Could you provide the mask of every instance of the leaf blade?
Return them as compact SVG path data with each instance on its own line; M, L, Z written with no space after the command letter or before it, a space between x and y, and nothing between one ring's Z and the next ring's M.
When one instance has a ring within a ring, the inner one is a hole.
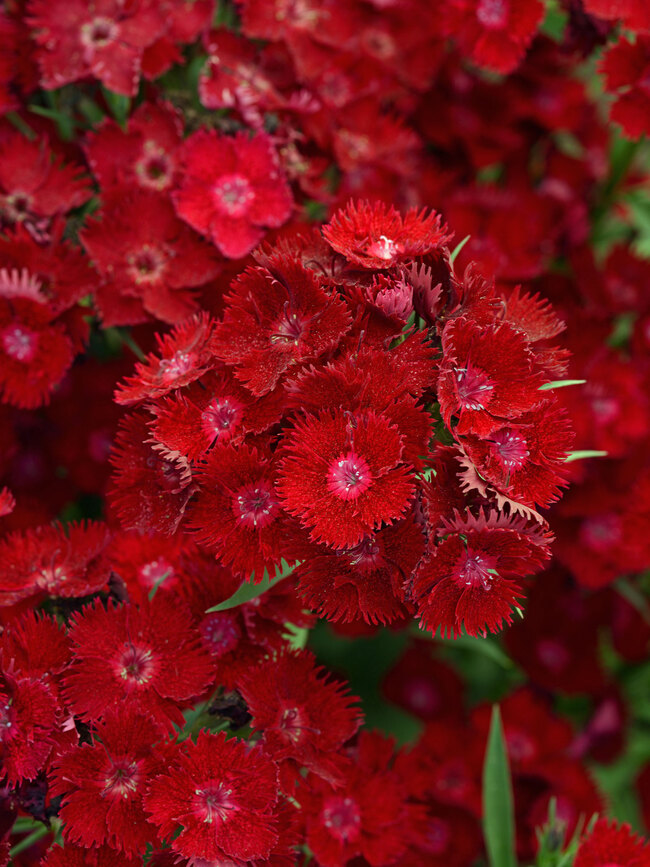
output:
M483 822L484 834L489 863L493 867L517 867L515 848L514 802L510 770L499 706L495 704L493 708L483 771Z

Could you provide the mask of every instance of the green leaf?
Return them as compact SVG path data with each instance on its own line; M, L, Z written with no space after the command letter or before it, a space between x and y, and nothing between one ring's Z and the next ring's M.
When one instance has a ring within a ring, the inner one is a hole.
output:
M266 569L262 579L259 583L254 584L250 581L244 582L230 598L206 610L206 614L230 609L246 603L260 596L292 573L298 564L291 566L282 561L286 565L279 571L276 567L276 574L272 579Z
M586 380L580 379L569 379L563 380L554 381L546 383L539 387L539 390L546 391L544 390L549 390L576 385L581 385L586 383Z
M483 817L484 834L490 867L517 867L515 847L514 804L509 764L499 706L493 705L491 722L483 771Z
M450 260L453 265L457 257L463 248L471 238L471 235L467 235L462 241L460 241L450 255Z
M581 450L569 452L564 462L570 462L596 457L604 457L608 456L608 452L599 450Z
M126 123L131 105L131 101L129 97L114 92L102 87L102 92L106 102L113 116L117 122L124 130Z

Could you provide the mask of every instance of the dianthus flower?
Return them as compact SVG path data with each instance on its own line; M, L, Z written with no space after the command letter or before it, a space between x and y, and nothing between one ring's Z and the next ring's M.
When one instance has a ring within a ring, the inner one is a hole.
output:
M635 31L650 31L650 9L644 0L583 0L586 11L593 15L609 20L620 19L625 27Z
M323 227L323 236L333 249L344 256L349 262L367 269L387 269L406 260L429 253L446 243L451 237L438 214L412 209L403 217L392 207L387 207L384 203L352 202L343 210L338 211L329 223Z
M213 279L220 270L219 261L213 249L177 218L167 196L152 190L125 191L121 189L106 200L100 220L90 222L81 234L82 243L105 281L96 289L95 298L105 327L118 324L132 324L146 319L148 314L171 324L184 319L195 311L197 305L191 290Z
M243 741L202 731L195 742L185 740L168 759L169 766L166 772L155 777L150 783L144 805L162 837L168 838L173 852L191 859L193 863L209 862L236 863L266 858L278 842L278 814L277 767L258 747L249 748Z
M105 845L87 848L68 842L63 846L57 845L50 849L41 863L43 867L140 867L142 859L128 855L123 852L119 852Z
M10 786L14 786L23 779L33 779L45 766L55 743L55 737L60 728L60 709L57 701L44 681L40 679L11 674L8 669L12 661L2 656L3 672L0 676L0 756L2 769L0 773Z
M402 461L404 446L399 430L384 416L373 412L345 413L340 410L333 412L325 411L296 420L284 439L284 452L277 489L284 507L299 518L302 525L311 531L312 539L339 548L351 547L359 544L364 537L380 527L382 523L391 523L403 515L415 492L412 471Z
M42 86L47 89L54 89L92 75L110 90L128 96L136 96L144 48L153 43L165 29L165 8L155 0L143 0L137 4L125 4L119 0L105 0L99 5L90 5L84 0L30 0L28 7L29 19L37 46L36 57L40 69Z
M293 365L317 358L335 347L350 326L350 315L346 304L331 287L299 262L289 256L275 255L268 257L266 268L249 268L233 283L233 291L226 299L227 306L223 319L215 328L210 347L213 353L224 362L235 366L235 375L256 395L265 394L275 387L281 375Z
M86 596L103 588L108 581L109 569L100 557L109 540L109 533L106 525L96 522L90 522L83 524L70 523L64 526L42 526L8 534L0 543L0 557L4 566L0 580L0 605L9 605L30 597L41 597L46 594L53 597L73 598Z
M265 228L277 228L286 222L291 214L293 203L292 196L269 137L261 132L251 138L241 133L232 138L209 131L201 130L185 141L183 148L185 168L180 188L172 195L178 215L193 228L211 240L225 257L236 259L246 255L263 239Z
M453 0L444 7L443 26L446 34L455 39L463 52L468 54L474 62L493 71L505 74L513 71L521 61L543 18L544 6L541 0Z
M355 705L357 700L347 692L347 688L327 678L323 669L316 666L313 655L308 651L284 651L274 655L252 670L239 681L239 688L251 715L251 728L262 731L264 747L276 762L289 763L295 770L304 767L335 784L342 782L337 766L337 750L354 735L361 723L361 713Z
M650 848L645 840L633 833L629 825L625 824L618 824L614 821L603 817L598 820L591 831L582 838L574 863L575 867L615 867L619 865L623 867L648 867L650 863Z
M161 732L153 718L137 711L128 702L107 709L102 720L95 723L92 744L84 743L66 752L56 760L53 775L52 795L64 797L59 814L64 824L64 839L88 847L107 844L113 848L131 854L142 852L155 836L143 808L142 799L148 781L162 763L154 745Z
M151 602L143 599L140 605L109 605L106 609L98 599L73 617L70 632L75 658L64 679L66 696L75 713L85 720L96 720L105 713L106 708L127 701L131 707L143 714L152 716L170 729L172 722L183 726L183 716L177 704L199 695L210 683L213 675L213 667L208 655L199 645L198 634L193 629L189 612L182 604L158 592Z

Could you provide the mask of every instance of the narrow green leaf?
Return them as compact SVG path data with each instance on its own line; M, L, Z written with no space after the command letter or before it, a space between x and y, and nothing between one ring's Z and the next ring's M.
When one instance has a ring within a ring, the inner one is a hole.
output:
M483 771L483 820L484 834L490 867L517 867L515 846L514 804L509 764L499 706L493 705L492 715Z
M565 462L573 462L573 461L586 459L594 457L604 457L608 456L608 451L592 450L582 450L580 451L573 451L569 453L565 459Z
M635 608L647 624L650 625L650 602L640 589L628 579L621 578L614 583L614 587L627 602Z
M284 566L281 571L277 570L275 575L272 579L266 570L262 579L259 583L254 584L250 581L245 581L230 598L206 610L206 613L228 610L251 601L266 592L292 573L298 564L290 566L283 560Z
M549 390L576 385L581 385L586 383L587 381L583 379L569 379L563 380L554 381L546 383L539 387L539 390L546 391L544 390Z
M113 116L117 122L122 128L126 128L126 123L131 104L130 98L124 95L114 92L102 87L102 92L106 102Z
M463 248L471 238L471 235L467 235L464 239L460 241L452 252L450 256L450 260L453 265L457 257Z

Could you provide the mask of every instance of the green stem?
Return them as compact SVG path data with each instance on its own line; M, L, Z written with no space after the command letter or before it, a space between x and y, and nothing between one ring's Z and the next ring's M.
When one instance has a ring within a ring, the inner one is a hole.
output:
M24 851L28 849L35 843L47 835L51 833L53 829L45 825L43 825L35 830L29 835L21 840L14 846L10 850L10 858L13 858Z

